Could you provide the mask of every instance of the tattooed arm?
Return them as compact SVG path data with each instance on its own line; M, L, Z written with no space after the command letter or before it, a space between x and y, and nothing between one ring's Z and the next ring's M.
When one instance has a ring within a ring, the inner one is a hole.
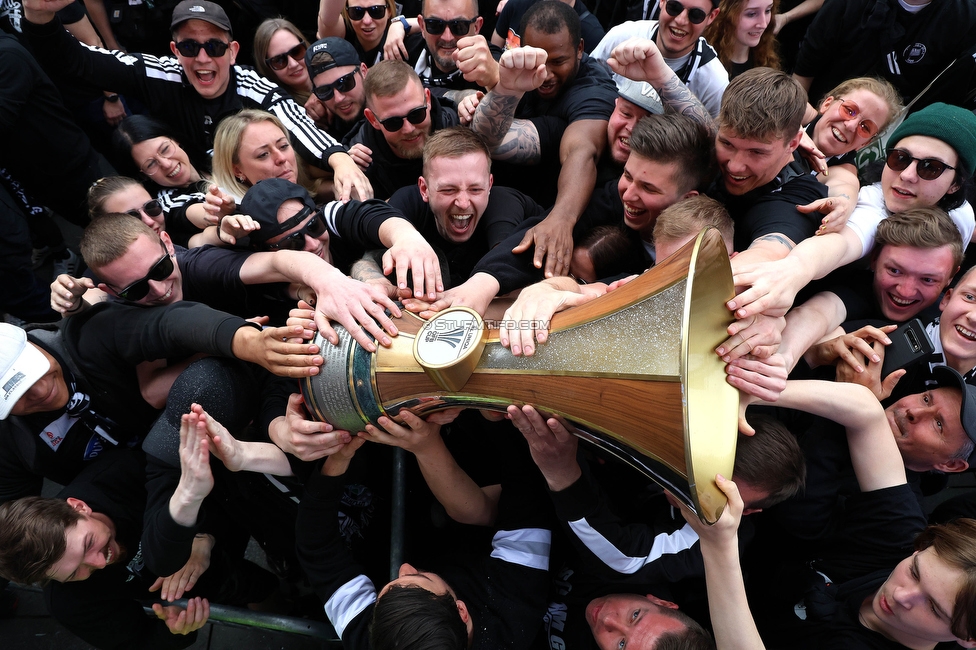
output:
M518 120L514 118L516 108L524 93L539 87L545 79L545 64L547 56L545 50L529 47L523 47L505 51L499 62L499 80L495 87L482 99L473 117L471 128L486 139L494 159L520 163L538 162L541 156L541 146L538 132L534 124L526 120Z
M706 128L712 136L716 130L714 121L707 109L666 64L654 41L640 38L631 38L616 46L607 62L614 72L635 81L645 81L658 91L666 111L684 115L691 118Z

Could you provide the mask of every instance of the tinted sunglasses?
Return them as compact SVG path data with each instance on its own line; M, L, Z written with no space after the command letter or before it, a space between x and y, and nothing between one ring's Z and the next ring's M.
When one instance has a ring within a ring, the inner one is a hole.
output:
M150 217L157 217L162 214L163 209L158 200L153 199L143 204L140 209L135 209L127 211L124 213L137 219L141 219L141 213L143 213Z
M857 122L856 130L857 134L865 138L871 138L879 131L878 127L872 120L861 120ZM861 111L858 106L854 101L840 99L840 110L845 119L856 119Z
M313 89L313 92L318 99L324 102L332 99L336 90L343 93L348 93L356 87L356 69L354 71L340 77L330 84L324 84Z
M216 39L211 39L204 43L201 43L194 40L184 40L175 44L176 49L182 56L189 57L196 57L201 49L205 50L208 56L212 58L222 57L226 52L230 44Z
M459 37L464 36L468 33L471 24L475 23L477 19L466 20L462 19L445 20L437 18L428 18L424 17L424 30L428 33L434 35L439 35L443 33L445 28L449 28L452 34Z
M706 20L708 13L699 8L691 8L687 9L688 15L688 20L693 24L698 25ZM665 5L665 9L668 14L673 17L679 16L682 12L686 10L685 6L676 0L668 0Z
M359 6L355 7L346 7L348 17L353 21L362 21L367 12L373 20L380 20L384 18L387 12L387 5L372 5L374 6L364 7Z
M320 212L313 212L311 208L306 207L293 217L281 224L282 230L287 230L300 223L312 213L312 218L300 229L273 244L267 244L267 248L271 250L292 250L299 251L304 250L306 234L314 238L320 237L326 230L324 218Z
M152 266L146 276L116 293L118 297L124 300L134 302L138 301L145 297L150 291L149 281L162 281L169 277L174 272L174 263L172 258L163 247L164 256Z
M916 172L919 178L925 180L934 180L940 177L947 169L954 170L955 168L939 160L931 158L919 158L913 157L908 151L901 149L893 148L888 150L886 160L886 165L894 171L900 172L908 168L913 161L917 162L916 168Z
M265 63L273 70L277 71L282 70L287 67L289 57L300 63L306 52L306 45L301 42L285 53L270 57L265 59Z
M398 132L403 126L404 120L409 121L412 125L417 125L421 123L425 120L427 115L428 105L424 105L411 110L404 116L396 116L387 118L379 121L385 130L389 132Z

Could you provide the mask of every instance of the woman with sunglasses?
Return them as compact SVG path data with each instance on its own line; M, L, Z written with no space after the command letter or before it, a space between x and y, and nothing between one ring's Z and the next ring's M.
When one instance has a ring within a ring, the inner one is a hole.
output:
M773 19L777 12L779 0L723 0L720 5L720 11L717 17L704 32L705 39L715 50L720 60L728 72L730 80L753 67L770 67L776 69L781 69L775 36L771 28Z
M221 192L210 181L207 171L209 164L207 158L183 147L174 129L156 119L141 114L124 118L113 135L113 144L121 154L131 157L134 164L155 187L156 198L166 213L167 230L177 243L188 244L192 238L217 222L220 217L231 212L235 205L232 197ZM219 242L209 237L198 241L196 245Z
M419 51L423 44L416 18L407 18L399 14L399 6L392 0L321 0L319 7L317 38L337 36L345 39L355 47L362 61L369 67L384 59L408 59L415 50Z
M873 249L877 225L890 215L911 209L938 207L947 212L960 232L964 246L972 240L976 225L973 208L965 199L966 187L971 186L976 160L976 115L960 107L937 102L909 116L890 136L881 181L860 188L856 207L847 223L840 231L807 239L799 244L783 260L740 268L733 279L737 287L751 286L727 304L739 319L762 313L782 314L790 307L797 293L812 280L821 278L835 269L866 256Z
M305 64L305 53L310 44L298 28L291 22L282 18L271 18L262 22L256 30L253 47L255 67L259 74L273 81L289 92L298 105L304 105L312 91L312 83Z

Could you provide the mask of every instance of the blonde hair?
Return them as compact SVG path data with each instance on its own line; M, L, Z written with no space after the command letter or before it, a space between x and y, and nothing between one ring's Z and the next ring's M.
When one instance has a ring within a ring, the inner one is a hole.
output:
M287 31L299 39L307 48L311 45L302 32L292 23L286 19L280 17L265 19L257 29L254 36L253 55L256 70L262 76L284 87L298 104L304 105L311 93L306 89L298 89L286 86L280 81L276 72L269 67L265 60L268 56L270 41L276 32L282 30Z
M728 246L734 239L734 227L732 219L723 204L705 195L697 195L682 200L663 210L657 218L653 231L653 239L655 243L677 242L697 233L709 226L717 228Z
M250 125L265 122L270 122L280 129L283 134L290 139L290 135L280 120L274 115L268 112L256 109L244 109L238 113L223 119L218 126L214 136L213 165L214 180L220 188L234 196L239 202L251 185L246 179L242 181L237 178L234 172L234 166L240 163L240 148L244 133ZM299 184L310 190L303 162L296 152L296 164Z
M888 114L884 122L878 125L880 131L883 131L903 108L903 104L901 96L891 83L884 79L871 77L858 77L846 80L827 92L821 100L821 104L829 97L839 100L856 90L864 90L878 96L888 107Z
M95 272L123 256L140 235L146 236L151 240L159 240L159 236L141 220L122 213L108 213L93 219L85 229L80 240L79 249L86 264Z

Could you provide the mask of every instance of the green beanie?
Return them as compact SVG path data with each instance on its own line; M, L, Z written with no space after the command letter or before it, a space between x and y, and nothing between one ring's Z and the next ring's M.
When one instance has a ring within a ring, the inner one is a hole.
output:
M888 141L888 147L895 147L900 140L908 136L917 135L929 136L949 144L956 152L959 158L958 172L965 177L972 177L976 161L976 114L963 108L943 103L935 103L909 116L892 134Z

